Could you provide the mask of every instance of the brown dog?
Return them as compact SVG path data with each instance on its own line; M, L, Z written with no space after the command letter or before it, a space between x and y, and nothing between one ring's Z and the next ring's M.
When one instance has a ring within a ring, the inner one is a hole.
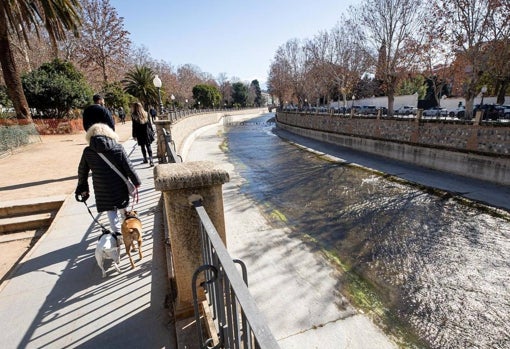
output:
M125 219L121 227L122 234L126 252L129 258L132 268L136 267L135 266L131 256L131 251L136 251L134 244L134 241L137 241L138 245L138 250L140 259L142 259L142 252L141 248L142 242L142 224L140 220L137 215L137 211L126 211L125 215Z

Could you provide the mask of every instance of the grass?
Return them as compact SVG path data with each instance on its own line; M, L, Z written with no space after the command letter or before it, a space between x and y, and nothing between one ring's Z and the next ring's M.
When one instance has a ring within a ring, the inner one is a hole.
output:
M413 333L412 329L401 320L385 305L385 301L372 283L356 273L350 265L344 262L340 256L333 250L327 248L320 244L318 240L305 233L302 237L304 241L318 248L328 261L335 265L342 275L342 281L344 286L340 291L350 302L353 306L373 319L388 334L393 338L399 347L404 348L426 348L427 346Z

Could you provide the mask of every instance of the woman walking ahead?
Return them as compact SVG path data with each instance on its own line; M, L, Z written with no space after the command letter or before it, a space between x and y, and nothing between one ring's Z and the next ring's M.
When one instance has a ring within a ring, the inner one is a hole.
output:
M154 133L149 119L148 114L144 109L141 103L135 102L132 107L132 135L135 140L141 146L141 150L144 158L143 164L149 162L150 166L154 166L152 155L151 144L154 140ZM147 155L150 157L148 162Z
M119 209L122 213L129 203L129 193L127 185L124 181L99 154L101 154L138 188L141 184L141 180L136 173L122 145L118 143L118 136L108 125L101 123L96 123L87 130L86 137L89 144L84 150L78 168L78 184L75 191L75 194L82 197L83 201L86 201L90 193L88 181L89 172L92 171L92 179L95 196L97 211L102 212L107 211L107 214L112 232L120 232L121 226L121 221L118 215Z

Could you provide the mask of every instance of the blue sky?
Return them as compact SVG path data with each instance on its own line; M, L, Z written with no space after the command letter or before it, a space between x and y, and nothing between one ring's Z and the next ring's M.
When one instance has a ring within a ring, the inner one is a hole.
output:
M358 2L354 0L318 0L314 1L292 0L262 0L256 1L224 0L110 0L111 5L116 8L119 16L124 17L125 28L131 33L131 39L134 44L146 46L153 58L171 63L174 67L189 63L200 67L202 71L210 73L216 78L220 73L226 73L229 78L237 77L244 81L258 79L261 84L265 83L270 64L278 47L293 38L303 39L312 37L321 30L330 30L338 21L342 13L346 13L348 6Z

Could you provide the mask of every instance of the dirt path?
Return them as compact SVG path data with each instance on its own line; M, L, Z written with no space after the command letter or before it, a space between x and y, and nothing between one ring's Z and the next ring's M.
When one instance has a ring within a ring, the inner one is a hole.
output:
M85 131L77 134L67 135L56 135L42 136L42 142L33 144L20 148L10 155L0 159L0 202L59 195L71 194L74 190L77 182L77 169L83 149L87 144L85 138ZM116 124L116 130L122 142L131 137L131 121L124 124Z

